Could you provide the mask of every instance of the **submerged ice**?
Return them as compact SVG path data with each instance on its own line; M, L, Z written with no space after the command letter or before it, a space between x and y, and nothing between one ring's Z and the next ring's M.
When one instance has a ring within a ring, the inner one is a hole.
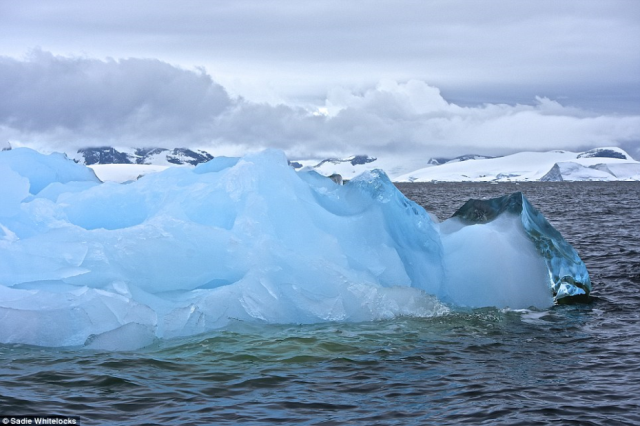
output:
M57 155L46 156L24 148L0 152L0 342L58 346L84 346L102 349L134 349L158 339L192 335L223 327L231 321L282 323L310 323L322 321L365 321L405 315L430 316L447 312L448 306L549 307L556 300L589 292L590 286L587 271L575 252L521 194L464 208L453 218L438 224L419 206L404 197L381 171L366 172L343 186L313 172L295 172L281 152L270 150L241 158L216 158L195 168L171 168L127 184L101 183L89 169Z

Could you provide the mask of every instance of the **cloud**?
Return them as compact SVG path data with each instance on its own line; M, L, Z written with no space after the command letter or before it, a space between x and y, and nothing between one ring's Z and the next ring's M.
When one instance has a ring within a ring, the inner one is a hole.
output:
M423 80L442 89L448 100L467 106L484 102L503 103L528 103L538 94L561 100L566 104L606 111L640 111L640 49L636 48L640 35L640 2L631 0L583 0L539 1L487 0L483 1L453 0L424 1L408 0L377 0L373 2L326 0L315 2L287 0L238 0L230 1L190 0L187 7L177 7L171 0L107 1L66 0L55 4L40 0L0 1L0 52L16 56L37 45L58 52L89 52L100 57L152 57L183 66L203 65L231 92L253 100L318 99L334 86L366 88L385 78L401 81Z
M100 60L83 57L63 57L37 50L23 60L0 57L0 139L64 150L97 145L133 146L188 146L209 148L215 153L240 153L270 147L281 148L294 158L363 153L372 155L412 158L470 153L501 154L524 150L583 149L599 146L637 147L640 137L640 115L598 114L562 104L546 97L533 98L530 104L483 104L475 106L462 106L447 100L438 89L420 80L386 81L360 92L338 87L329 91L324 102L312 107L259 103L230 95L202 69L188 70L153 59Z
M57 56L36 49L23 61L0 56L0 125L26 139L82 145L117 141L136 145L147 143L184 143L203 142L211 133L211 120L228 108L232 102L224 89L202 70L185 70L157 60L147 59L100 60L77 57L73 58Z
M447 101L437 89L421 81L414 80L403 84L395 82L383 82L375 88L356 94L343 89L335 90L328 96L326 107L330 114L322 128L324 142L333 141L336 147L349 141L366 141L366 145L378 152L413 152L426 150L440 155L467 152L477 152L499 154L523 150L580 149L587 147L627 144L640 140L640 116L600 115L572 107L566 107L555 101L539 96L529 105L486 104L474 107L463 107Z
M378 0L374 2L325 0L317 2L245 0L226 1L190 0L184 8L169 0L135 1L114 0L95 2L68 0L55 4L40 0L21 0L0 2L0 52L16 56L37 45L58 52L89 52L100 57L132 57L149 56L185 66L203 64L228 91L255 100L318 99L334 86L366 88L385 78L403 81L414 79L426 81L442 90L448 100L469 107L483 102L504 103L528 103L538 94L561 100L566 104L605 111L640 111L640 52L635 41L640 39L640 2L631 0L566 0L560 1L466 0L426 1L404 0Z

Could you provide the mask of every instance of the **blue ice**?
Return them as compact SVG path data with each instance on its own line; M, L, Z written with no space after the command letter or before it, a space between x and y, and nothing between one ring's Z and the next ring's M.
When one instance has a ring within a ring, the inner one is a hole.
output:
M544 308L565 297L590 292L588 273L574 250L521 195L513 195L517 208L500 209L504 201L496 201L487 208L495 212L493 220L474 221L463 213L439 224L422 208L402 195L381 170L366 172L342 186L313 172L295 172L281 151L269 150L239 158L220 157L194 168L174 168L145 176L130 184L100 183L91 170L58 154L46 155L22 148L0 152L0 342L55 346L83 346L99 349L135 349L159 339L193 335L222 327L233 321L276 323L311 323L325 321L369 321L406 315L426 317L445 314L454 306L528 308Z

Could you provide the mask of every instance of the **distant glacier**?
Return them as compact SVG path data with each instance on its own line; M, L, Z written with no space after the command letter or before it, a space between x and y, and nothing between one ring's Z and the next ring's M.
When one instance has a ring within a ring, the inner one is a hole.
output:
M289 158L289 165L298 171L312 170L324 176L339 175L345 180L350 180L363 172L382 169L393 182L515 182L604 181L640 181L640 163L619 147L603 147L581 152L558 150L543 152L524 152L503 156L491 156L475 154L467 154L451 158L433 157L422 160L416 157L411 162L391 157L378 157L362 154L341 158L337 157L310 159ZM211 160L217 155L211 150L180 148L121 148L105 146L104 147L86 148L66 154L70 159L90 167L102 181L124 182L134 180L143 175L164 170L170 167L193 167Z
M561 150L545 152L523 152L502 157L477 159L465 161L454 161L427 167L395 177L394 182L436 182L440 181L455 182L487 182L558 181L597 181L640 180L640 163L620 148L612 147L610 148L599 148L579 153Z

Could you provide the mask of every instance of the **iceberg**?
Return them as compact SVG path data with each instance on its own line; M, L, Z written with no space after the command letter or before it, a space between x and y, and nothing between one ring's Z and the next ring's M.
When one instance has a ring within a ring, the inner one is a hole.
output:
M544 307L569 296L589 293L590 286L586 269L571 247L526 200L489 202L491 221L473 222L473 208L441 223L403 195L381 170L371 170L341 186L314 171L295 172L281 151L269 150L239 158L218 157L192 168L170 168L127 183L101 182L90 169L56 154L46 156L25 148L0 152L0 342L52 346L78 346L103 350L131 350L164 339L200 334L239 321L304 324L325 321L368 321L407 315L424 317L445 314L455 306Z
M443 223L443 240L447 247L453 245L452 240L460 240L463 233L471 233L470 228L479 228L477 238L465 238L457 244L463 245L468 244L472 247L479 242L477 252L469 253L473 248L456 248L464 254L453 261L445 255L447 262L458 265L457 270L464 269L458 266L464 264L464 259L482 259L484 267L473 268L469 273L478 275L480 271L488 271L493 274L489 280L498 292L511 289L531 300L544 300L544 291L534 295L535 287L526 287L519 284L546 273L555 302L563 303L572 300L585 300L591 290L591 283L586 267L576 251L546 219L538 210L533 207L520 191L511 195L487 200L469 200L447 221ZM508 241L492 247L491 242L503 235ZM514 252L518 253L519 262L511 258ZM508 284L515 282L517 287ZM493 268L488 266L497 263ZM544 263L544 268L539 267Z

